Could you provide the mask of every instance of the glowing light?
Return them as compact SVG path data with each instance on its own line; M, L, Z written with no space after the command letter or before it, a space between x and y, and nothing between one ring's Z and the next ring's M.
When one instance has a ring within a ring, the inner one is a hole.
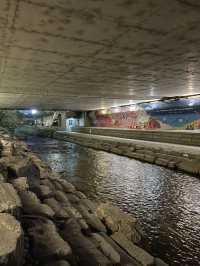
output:
M190 106L193 106L195 102L191 100L190 101L188 105Z
M32 109L31 112L33 115L38 113L38 110L34 109Z
M129 108L130 111L136 111L137 107L136 109L136 105L131 105Z
M101 109L101 114L105 115L107 112L106 108L105 110L104 108L102 111Z

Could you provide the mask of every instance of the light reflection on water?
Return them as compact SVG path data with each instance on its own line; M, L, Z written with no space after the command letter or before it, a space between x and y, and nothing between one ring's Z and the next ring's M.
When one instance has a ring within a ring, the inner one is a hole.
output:
M69 181L75 184L77 188L86 193L90 198L98 200L109 200L118 205L124 210L133 214L140 220L145 236L144 247L153 254L161 257L172 265L189 265L196 266L200 265L200 179L150 164L140 162L135 160L101 151L86 148L73 144L61 141L44 139L33 138L29 140L30 147L36 152L56 171L67 171Z

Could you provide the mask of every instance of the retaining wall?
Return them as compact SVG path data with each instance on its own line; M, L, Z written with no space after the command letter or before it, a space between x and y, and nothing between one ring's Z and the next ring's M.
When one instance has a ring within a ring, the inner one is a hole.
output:
M200 175L200 147L195 147L172 144L154 142L137 140L127 139L121 138L79 133L74 132L72 133L60 132L56 132L54 135L55 138L79 144L85 146L106 151L121 155L140 160L146 162L155 164L166 167L172 169L177 169L191 174Z
M200 132L193 130L195 131L177 130L145 130L123 129L111 128L89 127L81 127L79 128L74 128L73 131L76 132L99 135L118 137L122 138L135 139L150 141L179 144L196 146L200 146Z

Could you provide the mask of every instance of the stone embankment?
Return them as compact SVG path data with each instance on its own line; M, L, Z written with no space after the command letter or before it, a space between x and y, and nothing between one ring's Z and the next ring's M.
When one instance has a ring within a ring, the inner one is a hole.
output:
M200 148L198 147L179 145L178 144L162 143L121 138L80 133L72 132L73 133L60 132L62 131L54 133L54 138L61 140L65 140L71 142L85 146L125 156L136 159L142 161L154 164L176 170L180 170L187 173L196 175L200 175Z
M96 266L100 265L159 266L167 265L162 260L155 258L144 250L140 248L138 244L141 238L141 230L137 220L128 214L123 213L120 209L107 203L98 204L91 201L81 192L77 191L75 187L58 174L54 172L42 161L34 154L30 152L24 143L0 131L0 149L1 153L0 164L1 169L0 178L0 265L7 266L33 266L37 265L42 266Z

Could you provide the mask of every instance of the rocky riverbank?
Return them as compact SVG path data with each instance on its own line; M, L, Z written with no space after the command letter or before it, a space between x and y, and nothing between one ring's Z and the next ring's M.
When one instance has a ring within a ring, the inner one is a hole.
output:
M0 265L7 266L20 265L33 266L66 266L70 265L74 266L121 265L146 266L150 265L159 266L166 265L163 261L154 257L138 246L141 238L141 231L138 220L128 214L123 213L119 208L113 206L108 203L95 203L89 200L83 193L79 191L62 176L54 172L42 161L34 154L28 150L26 144L10 136L2 131L0 134L0 152L1 156L0 161L1 172L0 177Z

